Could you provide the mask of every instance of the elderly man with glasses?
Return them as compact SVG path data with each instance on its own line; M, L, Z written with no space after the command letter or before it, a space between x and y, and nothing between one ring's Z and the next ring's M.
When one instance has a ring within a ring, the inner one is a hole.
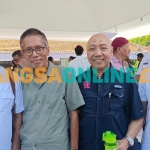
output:
M78 85L76 81L70 84L63 81L59 84L55 79L50 83L46 81L41 83L36 81L42 79L37 76L34 71L33 76L34 79L29 83L23 83L24 106L25 108L23 115L23 123L20 134L22 143L21 144L21 150L78 150L78 113L77 108L84 104L84 101L80 92ZM49 49L48 42L45 35L41 31L32 28L27 30L21 35L20 42L21 48L23 52L23 56L31 65L33 70L42 67L41 72L43 71L43 67L46 71L45 75L47 78L56 79L54 74L51 74L52 70L55 69L57 70L60 76L62 76L64 68L54 65L46 59L49 54ZM26 64L22 64L22 66L26 67ZM70 133L68 131L70 127ZM35 78L38 80L34 80Z

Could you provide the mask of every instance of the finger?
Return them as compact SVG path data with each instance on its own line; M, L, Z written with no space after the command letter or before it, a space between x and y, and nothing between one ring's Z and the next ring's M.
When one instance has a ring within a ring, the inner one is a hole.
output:
M119 146L119 144L116 148L116 150L122 150L122 146Z

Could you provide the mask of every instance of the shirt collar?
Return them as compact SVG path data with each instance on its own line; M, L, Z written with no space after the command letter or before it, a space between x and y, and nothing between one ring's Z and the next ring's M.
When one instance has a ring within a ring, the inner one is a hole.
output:
M75 56L78 58L82 58L82 55L77 55L79 56Z
M122 60L122 62L119 62L121 61L114 56L113 55L111 59L116 63L123 63L125 66L125 61Z
M108 72L109 77L110 77L111 69L112 67L113 69L111 62L110 65L107 69L109 70L107 70ZM96 74L95 73L93 70L92 66L90 66L91 74L92 78L91 78L93 81L93 72L95 75L96 76L98 75ZM104 73L103 73L100 79L103 79L104 77ZM98 77L97 78L98 80Z

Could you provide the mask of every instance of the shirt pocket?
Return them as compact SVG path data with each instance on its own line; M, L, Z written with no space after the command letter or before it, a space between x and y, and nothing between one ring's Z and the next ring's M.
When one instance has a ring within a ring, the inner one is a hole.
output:
M122 107L124 99L124 90L120 89L122 90L119 89L119 90L116 89L110 92L104 93L102 95L103 98L101 99L103 100L102 103L102 116L115 116L119 115L120 110Z
M96 114L96 107L97 97L97 93L92 92L94 91L88 90L81 90L82 95L85 102L85 105L81 106L79 109L80 113L84 115L93 116Z
M13 91L1 91L0 94L1 92L0 101L0 111L4 111L11 112L13 106L14 100L14 96L12 92Z
M51 109L52 113L58 113L62 107L63 106L65 105L64 94L62 93L56 92L58 93L48 93L46 96L46 101L45 114L49 113L49 109L50 111Z

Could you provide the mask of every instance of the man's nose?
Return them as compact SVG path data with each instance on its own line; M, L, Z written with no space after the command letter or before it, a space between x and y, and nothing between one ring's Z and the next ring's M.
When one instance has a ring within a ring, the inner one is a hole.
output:
M95 55L97 56L101 56L102 54L102 52L100 48L96 48Z
M38 55L35 50L34 48L33 52L32 57L36 57Z

